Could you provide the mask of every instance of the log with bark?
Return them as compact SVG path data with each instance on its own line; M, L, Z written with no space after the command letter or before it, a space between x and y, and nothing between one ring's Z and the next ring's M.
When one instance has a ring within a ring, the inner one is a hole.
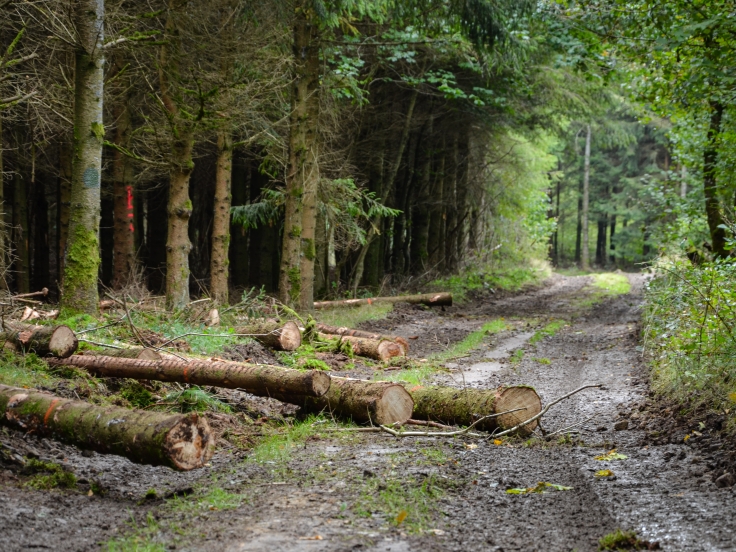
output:
M40 356L54 356L60 358L65 358L73 354L78 346L78 341L73 331L67 326L62 325L54 326L38 326L16 323L5 322L5 331L0 333L0 339L3 343L3 347L18 352L27 353L32 352Z
M264 396L272 396L277 393L291 395L321 396L327 392L331 383L330 375L317 370L303 371L273 366L197 360L145 360L100 356L75 355L66 359L48 359L48 363L53 366L71 365L83 368L96 375L107 377L115 377L206 385L244 390L255 395Z
M201 418L195 413L184 415L174 415L106 406L105 407L58 397L33 390L23 389L0 385L0 421L5 424L97 452L124 456L137 463L166 466L180 470L189 470L201 467L213 456L216 439L205 418Z
M274 320L267 320L267 321L250 324L244 327L240 327L236 329L236 333L248 335L265 346L276 350L293 351L297 349L301 344L301 333L298 326L293 322L282 323Z
M134 359L149 360L160 360L163 358L161 354L154 349L139 347L130 347L132 348L116 349L88 350L83 352L82 355L93 356L103 356Z
M405 356L405 351L402 345L393 341L385 340L377 340L343 335L339 336L318 333L319 339L328 340L337 338L350 344L355 355L361 356L385 362L394 357Z
M317 329L324 334L348 336L371 339L374 340L383 340L392 341L398 343L404 348L404 352L408 354L409 348L409 343L405 338L397 336L389 336L367 331L353 329L345 327L338 327L320 323L317 323Z
M417 419L438 421L447 424L463 425L467 426L483 416L514 410L521 407L525 409L495 418L486 419L475 427L493 432L496 428L509 429L541 412L541 400L533 388L526 386L503 386L493 390L484 389L412 386L406 385L415 403L413 418ZM529 434L537 425L536 421L518 430L523 434Z
M370 422L374 424L392 424L397 422L402 424L411 418L414 404L410 395L401 385L390 382L378 382L336 377L332 376L332 386L324 396L317 397L273 395L276 399L300 406L304 411L317 413L323 412L327 415L333 415L348 418L358 422Z
M370 305L374 303L395 303L404 302L412 304L423 304L429 306L452 306L452 293L443 292L441 293L419 294L415 295L399 296L379 297L359 299L352 299L333 301L326 301L314 302L314 309L321 309L345 307L357 307L363 305Z

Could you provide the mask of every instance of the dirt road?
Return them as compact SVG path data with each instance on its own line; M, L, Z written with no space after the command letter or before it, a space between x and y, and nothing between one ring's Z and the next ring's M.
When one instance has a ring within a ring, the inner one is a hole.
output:
M500 384L520 383L534 385L545 403L584 384L603 383L603 388L583 391L551 410L542 423L548 432L583 422L574 436L530 440L510 439L498 444L485 439L394 438L384 434L331 433L311 427L293 431L289 439L274 440L272 449L262 444L257 454L225 446L208 469L179 475L165 469L138 466L118 458L80 454L72 448L28 438L22 442L45 451L49 446L83 480L93 480L108 491L104 496L76 491L35 491L18 487L18 475L6 469L0 489L0 519L3 550L98 550L105 542L120 550L336 551L340 550L401 551L459 550L534 551L597 550L599 538L617 529L631 530L664 550L736 550L735 488L717 488L712 479L723 452L717 442L683 438L692 428L651 431L652 424L668 416L647 405L648 383L637 340L643 277L631 275L632 293L590 305L590 278L557 276L539 289L438 312L405 307L369 327L417 337L412 354L420 358L447 348L490 320L504 317L509 329L485 338L468 356L450 360L436 381L456 386L495 387ZM520 495L507 494L507 489L533 487L542 481L572 489ZM608 461L594 459L614 449L627 458ZM595 477L600 469L613 471L612 477ZM3 441L21 438L9 431Z

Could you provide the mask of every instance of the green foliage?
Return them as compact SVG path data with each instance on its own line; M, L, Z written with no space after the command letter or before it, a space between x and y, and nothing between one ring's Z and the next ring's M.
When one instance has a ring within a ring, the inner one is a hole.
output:
M77 484L77 478L73 473L66 471L59 464L33 459L29 459L24 466L24 471L36 474L24 484L25 486L40 490L47 490L60 487L65 488L75 488Z
M599 550L603 551L640 550L648 550L648 543L640 540L634 531L624 531L618 528L615 532L607 534L599 540Z
M130 405L136 408L144 408L150 405L154 402L152 393L144 387L137 380L127 379L121 387L120 391L120 395L128 401Z
M736 399L736 366L733 362L736 352L736 265L729 261L709 262L696 267L687 261L662 261L657 267L659 276L647 285L644 315L644 329L645 346L652 363L652 382L655 389L693 406L704 405L715 410L733 412ZM730 423L734 424L734 415L730 414Z
M443 362L466 354L480 345L487 336L502 332L508 328L507 324L501 319L497 319L486 323L479 329L469 334L467 337L444 352L433 354L429 359L434 362Z
M554 336L559 330L566 326L566 321L557 320L549 323L535 333L529 341L532 345L540 341L546 337Z
M385 318L393 309L392 303L376 303L369 305L362 305L358 307L327 309L320 311L319 318L322 323L336 326L353 328L357 327L362 323L371 320L379 320Z
M59 377L49 370L48 365L34 354L19 355L6 351L0 351L0 383L11 386L26 387L53 387L60 381Z
M106 543L107 552L165 552L167 548L164 543L158 542L156 540L160 533L160 528L154 516L149 512L147 516L145 524L139 526L133 517L130 523L132 531L130 534L124 537L113 538Z
M537 267L531 266L515 265L511 263L503 263L493 267L486 265L476 269L472 268L464 271L460 274L436 280L430 283L430 288L445 291L452 292L454 302L462 303L468 300L468 296L473 292L488 290L497 290L518 291L527 285L538 282L550 274L549 268L544 264Z
M243 495L228 492L220 487L214 486L209 489L205 494L182 497L176 496L167 501L167 506L174 511L189 515L194 514L199 511L228 510L236 509L243 503L244 499Z
M318 350L325 350L334 351L335 345L319 341L315 341L313 344L302 344L296 351L290 352L278 352L280 359L287 367L298 369L314 369L327 371L331 368L323 361L315 357Z
M172 406L182 413L193 412L218 411L223 412L231 412L230 406L224 403L211 394L196 386L193 386L187 389L171 392L165 397L164 401L168 406Z
M310 416L303 420L296 422L292 425L286 424L276 432L270 435L263 437L256 446L252 449L249 461L260 463L284 463L289 460L295 447L302 443L309 437L318 432L318 428L314 423L321 419L316 416Z

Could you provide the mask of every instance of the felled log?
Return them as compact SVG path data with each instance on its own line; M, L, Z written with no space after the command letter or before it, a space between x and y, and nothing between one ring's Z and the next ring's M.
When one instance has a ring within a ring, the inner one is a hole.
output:
M400 344L404 348L404 352L408 354L409 348L409 344L407 340L402 337L382 335L367 331L352 329L345 327L341 327L331 326L326 324L318 323L317 328L319 331L325 334L347 336L357 337L378 340L382 340L393 341Z
M377 382L337 377L333 376L331 386L327 393L320 397L272 395L276 399L300 406L304 411L317 413L323 412L327 415L333 415L348 418L358 422L371 422L375 424L392 424L397 422L402 423L411 418L414 404L411 396L401 385L390 382Z
M330 335L319 333L319 337L324 340L337 338L350 343L354 354L357 355L385 362L394 357L401 356L405 356L405 351L402 345L393 341L370 339L343 335L339 336Z
M53 326L38 326L6 322L5 325L6 331L0 333L0 342L4 343L3 347L19 352L27 353L32 352L40 356L54 356L60 358L65 358L73 354L78 346L78 341L73 331L68 327L63 325Z
M166 466L180 470L189 470L201 467L213 456L216 439L205 418L201 418L195 413L184 415L173 415L114 407L102 407L79 401L74 401L35 391L0 385L0 419L2 423L77 446L84 449L123 456L137 463Z
M514 410L520 407L524 409L495 418L490 418L479 423L476 428L491 431L497 428L509 429L541 412L541 400L533 388L526 386L500 387L494 390L465 388L406 386L415 403L413 418L417 419L438 421L442 423L467 426L483 416ZM523 434L529 434L537 425L536 420L518 431Z
M296 350L301 344L301 333L298 326L293 322L282 323L274 320L254 323L244 327L240 327L236 329L236 334L246 334L265 346L276 350L291 351Z
M162 355L154 349L139 347L131 347L133 348L115 349L105 349L100 351L96 350L88 350L81 353L88 356L106 356L110 357L149 360L158 360L162 359Z
M314 370L310 371L302 371L266 365L256 365L213 361L191 360L187 361L166 359L158 360L146 360L99 356L76 355L65 359L49 359L48 363L53 366L69 365L83 368L96 375L107 377L118 377L145 380L153 380L242 389L255 395L270 396L274 394L320 396L326 393L330 386L331 377L324 372Z
M314 302L314 309L321 309L347 307L355 307L363 305L370 305L374 303L395 303L404 302L412 304L423 304L429 306L452 306L452 293L443 292L442 293L420 294L414 295L381 297L327 301Z

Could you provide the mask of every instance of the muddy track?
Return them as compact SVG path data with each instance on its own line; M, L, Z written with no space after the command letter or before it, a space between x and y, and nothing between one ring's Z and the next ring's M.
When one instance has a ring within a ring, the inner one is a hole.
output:
M634 421L648 394L647 378L637 340L643 278L632 275L633 292L591 307L581 306L589 291L587 278L557 276L545 285L525 293L496 298L488 296L469 307L453 307L441 312L405 307L397 308L387 319L366 325L374 329L415 336L411 354L419 358L444 349L493 318L504 317L512 329L490 337L467 357L452 360L436 381L457 386L495 387L500 384L521 383L534 385L545 403L586 383L604 383L605 388L583 391L551 411L542 424L549 431L585 421L578 436L563 443L539 441L531 446L518 440L494 442L424 438L397 440L386 435L320 433L293 449L289 458L261 464L247 459L247 453L224 446L208 469L184 474L132 464L120 458L80 454L74 449L7 432L2 442L18 440L66 463L80 478L97 480L109 490L104 498L71 491L33 491L17 487L18 475L6 469L0 488L0 522L3 528L3 550L97 550L106 540L132 531L126 519L142 520L150 513L158 521L152 541L165 543L169 549L202 550L414 551L443 550L596 551L598 538L618 528L636 530L641 538L659 542L662 550L735 550L734 488L719 489L705 476L706 452L678 438L662 445L643 429L634 429ZM146 490L156 488L160 497L196 488L195 494L215 484L227 491L244 495L244 502L235 509L174 510L160 500L145 501ZM572 487L569 491L519 496L506 494L508 488L533 486L541 481ZM405 499L396 507L407 511L406 521L398 526L384 499L392 490ZM529 343L536 330L553 318L567 323L554 335ZM593 459L614 447L629 458L607 462ZM439 489L432 497L417 492L424 484ZM596 470L611 469L616 477L595 478ZM629 421L631 429L614 431L615 422Z

